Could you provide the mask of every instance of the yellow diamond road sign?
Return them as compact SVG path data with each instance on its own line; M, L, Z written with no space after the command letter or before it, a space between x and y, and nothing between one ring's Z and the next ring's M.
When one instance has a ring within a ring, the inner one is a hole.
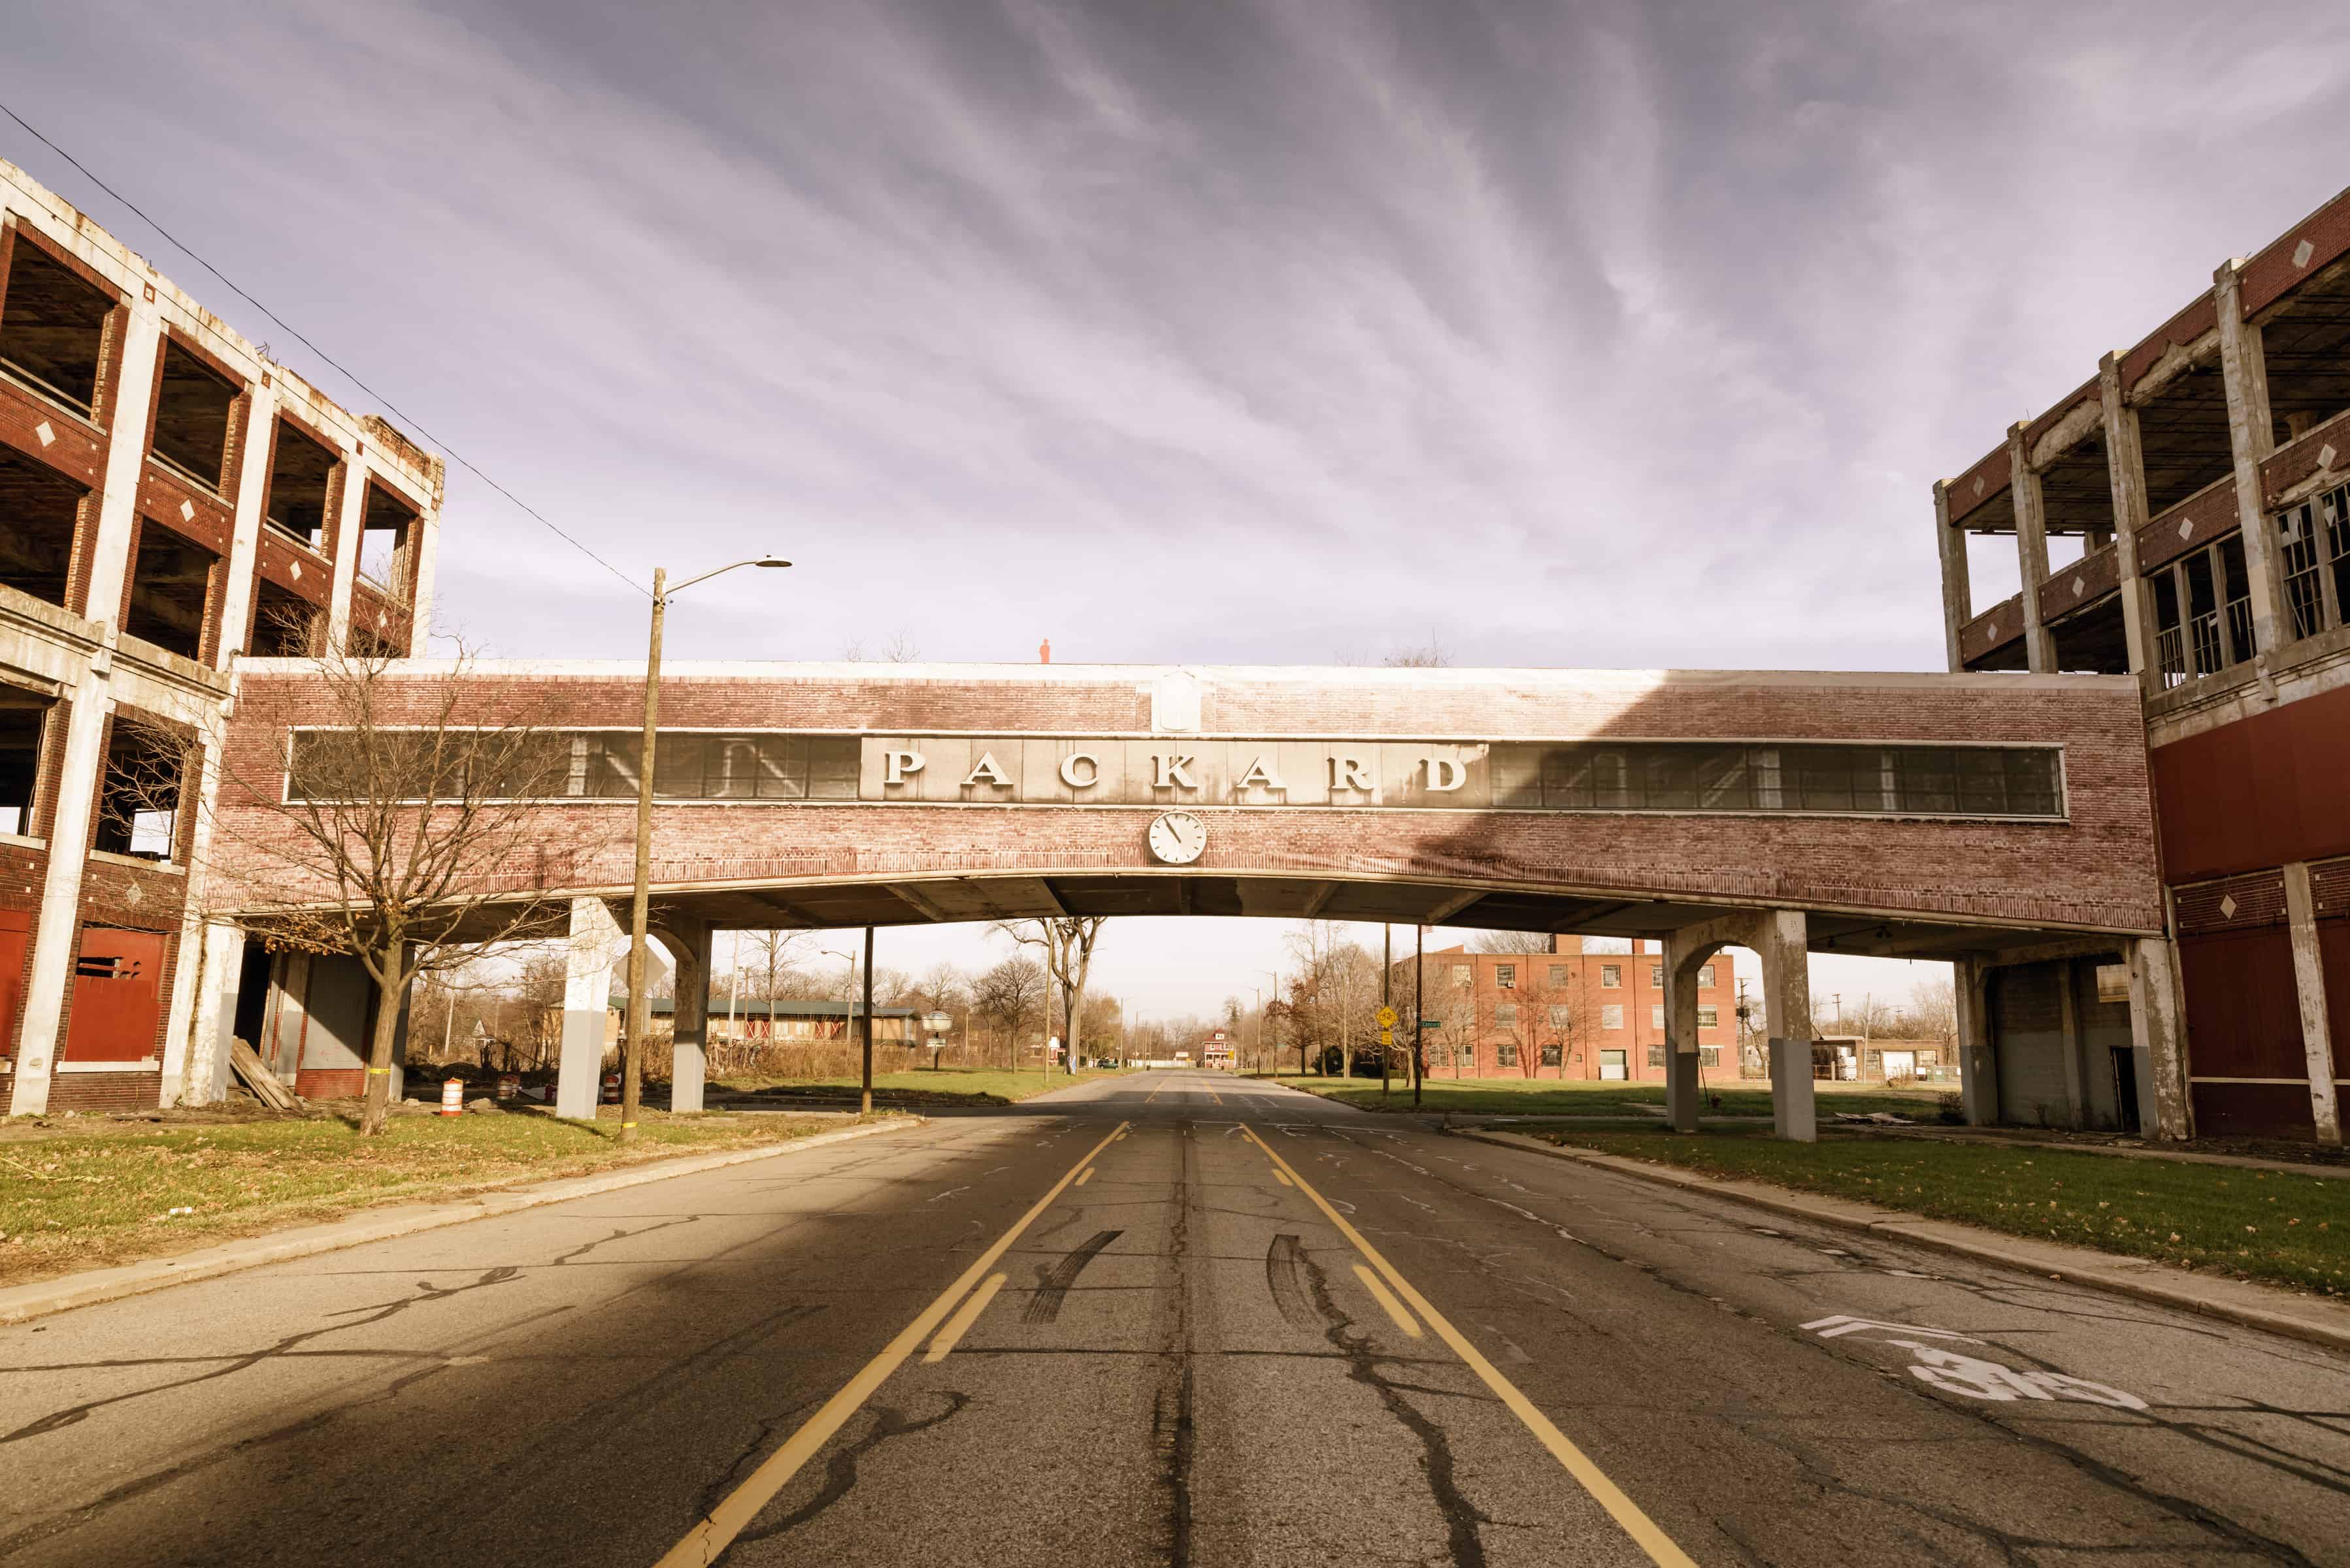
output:
M1397 1023L1398 1014L1391 1006L1382 1005L1377 1014L1377 1022L1381 1029L1391 1029Z

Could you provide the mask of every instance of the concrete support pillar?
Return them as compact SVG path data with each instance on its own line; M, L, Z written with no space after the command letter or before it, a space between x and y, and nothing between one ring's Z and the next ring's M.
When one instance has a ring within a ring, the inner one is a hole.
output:
M277 399L276 384L248 387L249 403L228 572L223 591L223 621L215 664L225 670L234 655L244 651L257 584L255 567L264 520L263 509L273 453Z
M2189 1086L2189 1046L2185 1032L2175 945L2166 938L2143 938L2133 943L2130 957L2131 1021L2134 1045L2142 1062L2141 1114L2148 1135L2162 1139L2182 1139L2191 1136L2192 1119Z
M2011 484L2015 517L2024 634L2029 671L2035 674L2054 673L2058 670L2052 636L2043 622L2037 590L2049 573L2043 497L2040 475L2031 468L2025 422L2019 421L2010 429Z
M368 490L368 470L364 457L347 454L339 518L326 520L332 533L334 575L328 614L328 647L338 652L347 649Z
M2273 451L2273 421L2265 371L2265 358L2261 327L2242 320L2240 262L2230 261L2214 272L2214 292L2239 512L2257 652L2257 668L2265 684L2270 659L2293 636L2285 604L2280 552L2262 509L2260 465Z
M619 926L602 898L584 898L572 899L567 955L565 1010L556 1104L558 1117L592 1120L597 1113L616 947L622 936Z
M2127 405L2119 377L2120 355L2109 351L2100 360L2101 401L2116 530L2115 544L2120 601L2126 633L2128 670L2148 694L2160 691L2160 672L2156 667L2151 588L2142 575L2137 533L2149 520L2139 419L2137 410Z
M246 938L242 929L222 922L205 922L201 928L200 984L177 1096L178 1103L190 1106L220 1102L225 1096L230 1075L231 1044L241 992Z
M2056 963L2059 992L2059 1041L2068 1107L2068 1126L2078 1131L2087 1125L2086 1089L2083 1041L2075 984L2074 964L2070 959Z
M711 981L712 933L706 923L673 920L664 917L664 925L653 931L671 958L673 973L672 1043L673 1046L670 1109L672 1114L701 1112L704 1107L708 1001Z
M1956 673L1965 669L1960 634L1971 617L1971 593L1966 535L1952 524L1946 481L1936 481L1933 491L1946 635L1946 651L1950 671Z
M1667 1102L1669 1122L1676 1132L1693 1133L1698 1130L1700 1094L1698 1020L1700 969L1717 952L1720 943L1692 940L1678 932L1665 941Z
M1815 1141L1816 1128L1812 1045L1814 1037L1808 971L1807 919L1802 911L1768 912L1758 922L1757 951L1762 962L1765 1006L1771 1034L1769 1044L1775 1136L1796 1141Z
M2334 1078L2330 1016L2308 863L2296 861L2284 867L2289 923L2297 995L2316 1141L2339 1146L2344 1140Z
M1963 960L1953 963L1953 984L1961 1077L1962 1111L1969 1126L1993 1126L2001 1119L1996 1047L1988 1012L1988 969L1976 960Z

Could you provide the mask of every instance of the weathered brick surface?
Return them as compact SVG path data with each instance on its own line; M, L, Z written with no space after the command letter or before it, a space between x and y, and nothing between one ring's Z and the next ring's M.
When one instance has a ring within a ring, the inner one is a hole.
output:
M1202 670L1201 732L1213 734L1454 740L1605 738L2055 742L2064 746L2069 821L2033 823L1750 815L1567 814L1317 807L1199 808L1211 831L1201 871L1425 878L2110 929L2155 930L2162 920L2141 725L2135 690L2126 680L1707 674L1659 678L1598 673L1274 671ZM1160 871L1144 845L1154 808L747 803L662 803L655 812L656 878L665 883L726 880L788 883L915 874ZM1048 675L940 666L901 673L832 666L687 668L663 682L664 728L1149 735L1154 669L1056 669ZM229 742L222 846L227 877L281 874L245 843L274 830L239 799L241 784L277 793L280 723L337 722L319 691L288 666L255 666ZM469 676L479 718L524 714L546 726L629 728L640 719L641 682L620 667L589 670L489 665ZM621 888L629 876L630 802L603 799L546 805L518 877L568 888ZM415 718L432 710L443 678L427 670L410 678Z

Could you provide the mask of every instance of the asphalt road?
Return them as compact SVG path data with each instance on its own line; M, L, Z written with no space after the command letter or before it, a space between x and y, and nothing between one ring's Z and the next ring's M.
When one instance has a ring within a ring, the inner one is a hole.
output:
M1115 1079L1018 1108L581 1199L0 1328L0 1561L14 1564L922 1564L2350 1563L2350 1359L2089 1291L1792 1223L1557 1160L1455 1140L1281 1090L1196 1072Z

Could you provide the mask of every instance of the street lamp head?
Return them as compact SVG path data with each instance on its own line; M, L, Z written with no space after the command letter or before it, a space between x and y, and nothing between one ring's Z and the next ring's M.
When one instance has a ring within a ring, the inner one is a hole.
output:
M782 557L770 556L759 558L751 564L763 568L783 568L791 566L794 563Z

